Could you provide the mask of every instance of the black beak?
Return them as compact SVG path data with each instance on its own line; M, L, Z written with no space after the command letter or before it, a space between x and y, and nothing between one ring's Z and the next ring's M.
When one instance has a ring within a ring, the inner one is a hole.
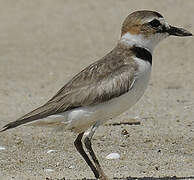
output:
M178 28L173 26L170 26L170 28L166 30L169 34L169 35L180 36L180 37L187 36L193 36L192 33L191 33L188 31L182 28Z

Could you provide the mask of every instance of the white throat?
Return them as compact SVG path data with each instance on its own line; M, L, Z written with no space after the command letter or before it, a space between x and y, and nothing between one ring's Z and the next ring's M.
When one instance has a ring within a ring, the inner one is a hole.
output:
M141 47L146 49L152 54L153 51L156 45L163 39L167 37L167 35L165 34L155 34L148 36L150 37L145 37L144 35L140 34L132 34L128 32L123 35L122 36L120 40L121 43L123 43L128 46L132 46L137 45L135 46Z

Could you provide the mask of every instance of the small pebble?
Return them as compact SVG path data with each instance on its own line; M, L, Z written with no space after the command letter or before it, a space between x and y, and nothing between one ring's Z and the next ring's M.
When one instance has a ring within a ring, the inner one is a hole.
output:
M54 172L54 170L52 169L45 169L46 172Z
M123 129L121 133L124 137L125 136L129 135L128 131L125 129Z
M68 169L72 169L76 168L72 165L68 167L70 168Z
M120 157L121 156L117 153L111 153L105 157L107 158L105 159L119 159Z

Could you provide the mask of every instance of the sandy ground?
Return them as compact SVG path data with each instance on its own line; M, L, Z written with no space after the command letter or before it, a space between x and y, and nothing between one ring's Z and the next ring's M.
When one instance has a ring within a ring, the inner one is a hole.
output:
M0 123L0 127L37 107L45 102L76 73L89 64L101 57L113 48L119 38L121 23L128 14L136 10L149 9L161 12L171 24L184 27L194 33L194 0L119 0L100 0L96 1L86 0L38 0L34 1L18 0L0 0ZM147 91L137 105L119 117L109 122L104 126L100 127L93 139L94 148L98 156L104 170L109 177L136 179L167 179L194 179L194 67L194 45L193 38L176 38L172 37L163 41L154 51L152 78ZM33 179L40 180L48 178L59 179L64 177L73 179L80 178L94 178L92 173L75 149L73 145L76 135L70 132L55 132L50 129L26 127L20 127L0 134L0 180L14 179L21 180ZM141 125L122 125L112 126L111 123L120 122L130 122L132 121L141 121ZM108 161L105 157L112 152L120 153L120 159ZM128 132L127 136L122 133L124 129ZM55 150L48 154L47 150Z

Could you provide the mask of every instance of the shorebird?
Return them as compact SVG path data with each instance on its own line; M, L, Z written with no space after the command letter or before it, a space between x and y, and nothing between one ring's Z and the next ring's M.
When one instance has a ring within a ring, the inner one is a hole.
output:
M102 58L87 67L76 75L59 90L50 100L40 107L14 121L4 126L1 132L25 124L36 126L46 126L71 130L78 134L74 144L78 152L79 152L91 169L96 177L104 180L108 178L103 171L95 154L92 148L91 140L97 128L102 124L111 118L115 117L127 110L137 102L142 96L149 82L152 64L152 54L155 47L161 40L171 35L178 36L193 36L190 32L182 28L178 28L170 25L166 22L162 15L157 12L145 10L134 12L127 16L121 28L121 36L115 48ZM84 134L89 128L89 130L84 140L85 146L89 154L85 152L81 141Z

